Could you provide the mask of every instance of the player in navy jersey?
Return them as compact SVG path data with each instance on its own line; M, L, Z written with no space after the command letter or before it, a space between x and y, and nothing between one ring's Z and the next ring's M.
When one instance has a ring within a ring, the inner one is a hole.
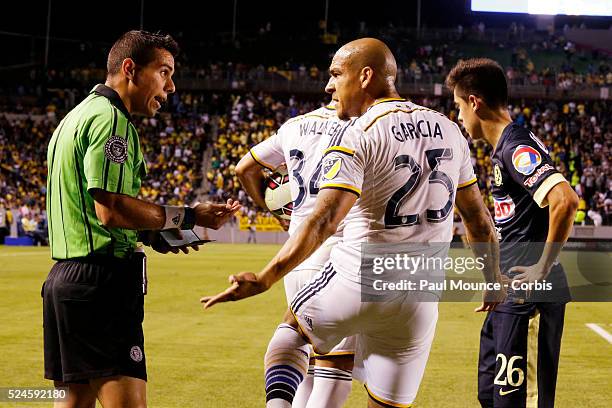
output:
M459 62L447 76L447 85L454 95L454 101L459 110L459 119L472 138L486 140L492 147L493 180L492 191L495 208L495 224L499 235L501 271L511 279L507 301L488 313L481 332L478 379L478 399L483 407L527 407L546 408L554 406L555 390L565 310L565 305L569 300L569 292L564 272L557 258L570 233L578 203L578 197L563 176L556 169L544 144L527 129L512 122L507 109L507 84L502 68L491 59L472 59Z

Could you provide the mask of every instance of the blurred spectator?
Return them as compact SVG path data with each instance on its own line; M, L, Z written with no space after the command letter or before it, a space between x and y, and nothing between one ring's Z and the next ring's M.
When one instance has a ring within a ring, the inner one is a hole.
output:
M2 198L0 198L0 245L4 244L5 237L10 234L10 229L12 222L12 214L10 210L5 207L6 201Z

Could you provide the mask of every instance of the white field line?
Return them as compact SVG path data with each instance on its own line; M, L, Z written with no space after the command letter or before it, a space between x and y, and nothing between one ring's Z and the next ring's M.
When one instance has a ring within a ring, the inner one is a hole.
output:
M51 255L47 252L43 251L39 252L28 252L8 253L0 253L0 257L10 257L23 256L42 255L47 256Z
M586 326L602 337L606 340L611 344L612 344L612 334L611 334L603 328L597 324L593 323L587 323Z

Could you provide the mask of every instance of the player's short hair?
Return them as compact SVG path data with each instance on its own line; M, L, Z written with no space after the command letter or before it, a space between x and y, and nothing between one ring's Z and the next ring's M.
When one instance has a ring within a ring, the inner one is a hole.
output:
M491 108L507 107L508 99L508 87L504 72L500 64L493 60L486 58L473 58L459 61L451 70L446 79L446 85L452 91L457 89L457 94L465 100L470 95L474 95L480 97Z
M175 58L179 52L179 47L177 43L170 35L157 33L152 33L140 30L132 30L122 35L113 45L108 55L107 64L107 69L108 75L113 75L118 73L124 60L130 57L136 64L144 66L155 60L155 49L164 49L171 53Z

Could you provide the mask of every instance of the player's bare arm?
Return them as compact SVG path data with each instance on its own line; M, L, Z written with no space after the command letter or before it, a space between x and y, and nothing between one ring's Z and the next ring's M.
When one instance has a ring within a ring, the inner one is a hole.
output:
M103 225L110 228L122 228L136 230L158 230L163 229L166 223L166 213L164 207L121 194L112 193L97 189L93 191L96 214ZM226 204L200 203L194 207L195 213L195 225L216 229L220 228L240 208L240 204L230 199Z
M262 187L264 185L265 177L262 171L262 166L258 163L255 160L249 152L240 160L235 169L235 172L242 186L248 194L259 207L264 209L267 208Z
M513 280L523 283L546 279L551 270L571 232L579 200L577 195L567 182L562 182L557 184L550 190L546 196L546 200L549 206L549 228L546 243L542 254L539 261L535 264L530 266L517 266L510 269L511 272L520 272Z
M465 226L467 238L470 243L486 243L486 245L472 245L475 256L484 259L485 266L482 271L486 282L491 283L502 283L502 278L499 267L499 244L495 230L493 221L483 202L481 194L477 184L472 184L471 186L458 190L455 202ZM485 292L483 295L483 303L474 311L481 312L486 312L494 309L496 305L504 301L506 297L506 292L502 285L502 290L498 291Z
M323 242L337 231L338 226L356 201L357 197L354 193L333 189L322 189L317 196L315 207L312 213L286 242L276 255L260 273L244 272L229 277L229 281L232 285L224 291L214 296L203 296L200 301L204 304L205 309L209 308L215 304L221 302L233 301L256 295L265 291L306 259L320 247Z

